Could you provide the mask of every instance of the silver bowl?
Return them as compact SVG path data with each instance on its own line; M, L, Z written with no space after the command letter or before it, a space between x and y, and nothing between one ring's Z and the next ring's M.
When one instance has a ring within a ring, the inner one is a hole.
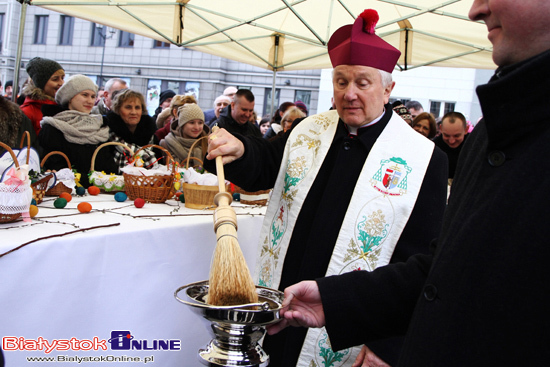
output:
M175 298L180 302L190 307L192 311L206 321L207 328L213 338L205 348L199 350L198 355L199 361L206 366L227 366L260 367L269 366L269 357L258 343L265 334L265 326L280 321L280 311L282 307L283 295L280 291L256 285L256 291L259 297L259 303L231 306L213 306L206 303L209 288L208 281L202 281L183 286L177 289L174 294ZM178 296L182 291L184 295L182 299Z

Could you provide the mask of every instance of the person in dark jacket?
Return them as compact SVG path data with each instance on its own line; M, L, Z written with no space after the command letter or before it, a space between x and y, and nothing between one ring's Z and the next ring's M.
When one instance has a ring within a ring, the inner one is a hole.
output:
M213 127L216 123L220 128L224 128L231 133L237 133L246 136L255 136L262 137L259 128L254 124L249 121L254 109L254 96L250 90L245 89L241 89L237 91L231 104L221 111L220 116L212 125Z
M456 169L459 156L468 137L469 136L467 122L465 117L462 113L453 111L445 114L442 119L440 128L441 134L433 139L436 146L437 146L445 152L449 161L449 179L453 179L455 174Z
M56 105L45 106L39 140L42 147L44 156L53 151L60 151L67 156L73 168L77 170L81 175L80 183L85 187L89 187L88 175L91 165L91 159L98 146L109 140L109 129L101 115L90 114L96 98L97 87L91 79L84 75L77 74L71 77L56 93ZM94 169L108 173L117 173L117 167L114 160L112 147L107 146L99 150L97 155ZM44 163L44 169L57 170L67 167L67 163L61 155L52 155Z
M119 142L125 144L131 148L135 154L142 146L152 144L154 140L154 134L156 130L156 125L152 118L148 115L145 106L145 99L141 93L130 89L126 89L117 93L112 105L112 110L107 113L106 117L110 132L109 141ZM120 169L127 165L130 159L127 151L118 145L115 149L115 161ZM143 166L149 168L155 167L157 160L152 149L147 148L140 157L143 161Z
M545 0L536 0L519 5L515 0L474 0L468 16L487 25L497 70L488 83L476 88L484 118L472 132L460 157L440 236L432 246L433 254L414 256L405 263L389 265L370 273L357 272L300 283L286 289L282 322L270 328L268 333L274 333L288 325L312 327L326 326L334 350L379 337L406 334L405 342L397 367L412 366L434 367L545 366L550 358L548 343L550 296L549 237L548 215L550 182L542 173L549 169L550 114L547 107L547 87L550 82L550 35L546 26L550 20L550 4Z
M220 154L225 162L226 178L248 191L267 189L274 186L260 236L255 281L260 285L282 290L298 281L362 270L371 271L386 264L402 262L416 253L429 253L429 241L438 236L446 201L447 163L444 154L430 141L417 133L392 110L389 99L394 86L391 75L401 52L374 34L363 32L364 13L354 24L339 29L328 42L329 55L334 66L333 83L336 109L311 116L301 121L295 120L292 129L273 141L230 134L222 128L209 141L209 154L205 163L206 170L213 170L213 159ZM262 346L270 356L270 366L330 366L323 356L338 356L331 348L325 331L291 328L280 334L266 337ZM368 346L384 361L391 364L397 359L402 341L397 335L392 339L369 341ZM360 351L363 341L358 341L357 345L340 353L338 366L350 366Z
M152 117L153 121L155 121L156 122L158 115L165 109L169 107L172 100L172 99L176 94L174 91L170 90L165 90L160 93L159 100L159 106L155 109L155 113Z
M35 148L38 152L40 150L37 137L31 122L25 114L23 114L18 105L4 98L0 98L0 140L11 147L18 147L26 130L29 132L31 140L31 147ZM4 148L0 147L0 154L4 153Z

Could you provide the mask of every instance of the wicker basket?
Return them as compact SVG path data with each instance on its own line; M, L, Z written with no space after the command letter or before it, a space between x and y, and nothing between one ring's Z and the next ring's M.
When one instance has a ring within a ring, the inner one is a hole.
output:
M13 214L8 214L0 213L0 223L7 223L12 222L16 220L20 217L21 217L21 213ZM1 142L0 141L0 146L1 146L8 151L12 158L14 162L16 168L19 168L19 164L17 158L10 147L5 144Z
M140 151L149 147L156 147L166 153L168 158L166 163L168 167L172 163L172 175L155 175L151 176L139 175L135 175L124 173L123 174L125 182L125 190L130 200L141 198L147 202L154 203L163 203L173 195L173 187L175 176L175 166L174 161L170 153L164 148L157 145L151 144L142 147L134 153L133 157L135 161L137 155Z
M219 191L219 186L214 186L200 185L196 184L182 183L181 186L185 200L185 207L196 209L215 209L214 197ZM182 165L185 161L186 169L189 169L189 162L192 160L198 161L202 167L203 163L199 158L189 156L190 155L195 145L201 140L208 137L204 136L196 140L189 150L188 156L182 163ZM229 192L229 186L226 186L226 191Z
M240 197L240 201L242 204L253 205L257 205L264 206L267 204L271 190L271 189L267 190L263 190L252 192L246 191L239 187L235 185L234 193L239 193Z
M53 175L53 173L48 174L36 181L31 184L31 187L33 191L33 198L37 204L41 203L46 192L48 187L48 184ZM20 149L23 149L25 140L26 140L27 144L27 151L28 151L26 159L26 163L28 166L30 157L31 141L30 134L28 131L24 131L24 135L22 137L20 144Z
M93 173L95 170L95 162L97 154L99 150L106 146L111 145L117 145L121 146L130 152L131 156L135 155L132 149L126 145L119 142L106 142L97 147L93 155L91 160L91 164L90 173ZM107 189L103 186L98 186L98 185L94 183L95 186L99 187L101 192L104 193L112 193L123 192L125 191L124 187L123 189L118 189L114 188L110 189ZM116 177L119 177L123 179L123 175L119 175Z
M57 182L54 186L46 191L45 195L48 196L58 196L62 193L72 193L72 188L70 188L65 185L61 182ZM71 164L68 158L63 152L59 151L53 151L49 153L42 159L41 163L41 167L43 167L47 159L51 156L56 154L60 155L65 158L66 161L69 169L73 169L72 168Z

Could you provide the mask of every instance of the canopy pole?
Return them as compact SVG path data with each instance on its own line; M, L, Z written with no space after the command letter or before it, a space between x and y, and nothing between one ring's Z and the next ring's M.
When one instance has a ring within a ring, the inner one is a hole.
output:
M275 112L274 109L274 103L276 88L276 75L278 64L277 66L278 57L279 39L279 35L275 35L275 41L274 43L275 47L274 52L273 73L272 93L271 94L271 116L273 120Z
M22 5L20 21L19 28L19 33L18 40L17 51L14 69L14 79L12 89L13 89L12 96L12 101L16 102L19 91L19 75L20 71L23 42L24 28L26 16L27 6L31 0L19 0Z

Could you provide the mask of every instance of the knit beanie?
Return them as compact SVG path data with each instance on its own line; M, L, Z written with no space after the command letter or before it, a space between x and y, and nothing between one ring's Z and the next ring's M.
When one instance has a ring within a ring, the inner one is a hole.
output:
M58 104L62 106L68 104L71 99L79 93L85 90L90 90L97 94L98 87L95 84L90 78L86 76L81 74L77 74L69 78L58 90L55 96L55 99Z
M182 127L188 122L196 119L204 121L204 113L197 104L191 103L193 104L186 104L178 109L178 127Z
M27 62L26 71L33 81L36 86L43 90L46 84L53 74L59 70L64 70L60 64L55 61L48 59L36 57Z
M170 90L165 90L160 93L159 100L159 107L165 101L169 98L173 98L176 94L174 91Z
M307 115L308 114L308 110L306 105L305 104L305 103L300 100L297 100L294 105Z
M398 103L392 107L393 111L394 111L403 119L409 123L412 123L412 117L408 109L402 103Z

